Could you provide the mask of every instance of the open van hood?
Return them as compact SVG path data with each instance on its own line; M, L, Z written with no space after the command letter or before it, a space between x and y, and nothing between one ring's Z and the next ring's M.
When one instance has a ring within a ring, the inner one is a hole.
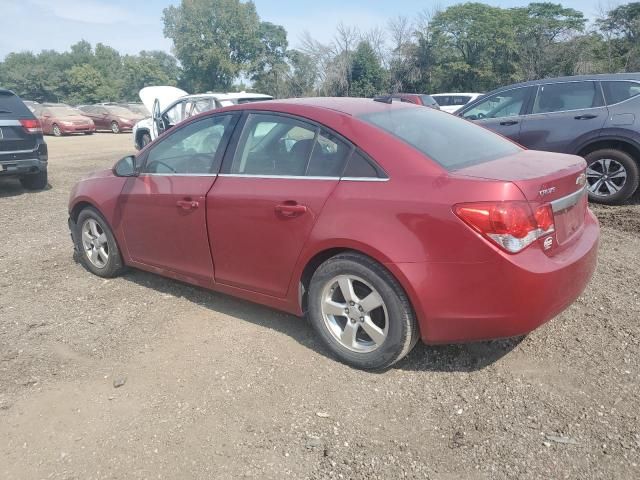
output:
M158 99L160 106L160 111L164 111L172 102L184 96L188 95L188 93L181 89L171 86L152 86L150 87L146 87L140 90L139 95L142 102L149 112L153 111L153 106L156 99Z

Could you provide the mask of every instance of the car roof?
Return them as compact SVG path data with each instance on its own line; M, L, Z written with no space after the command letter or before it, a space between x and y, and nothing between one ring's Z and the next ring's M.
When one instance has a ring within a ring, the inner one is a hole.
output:
M291 107L310 107L334 111L345 115L356 116L372 113L386 111L392 108L424 108L414 104L401 102L394 102L390 104L383 102L365 98L341 97L309 97L307 98L299 98L276 100L237 105L230 107L226 107L225 110L240 110L253 109L281 111L290 111Z
M494 93L503 90L526 86L532 86L544 83L550 83L574 81L595 81L618 80L633 80L640 81L640 72L636 72L632 73L601 74L570 76L547 78L512 84L500 87L489 93Z

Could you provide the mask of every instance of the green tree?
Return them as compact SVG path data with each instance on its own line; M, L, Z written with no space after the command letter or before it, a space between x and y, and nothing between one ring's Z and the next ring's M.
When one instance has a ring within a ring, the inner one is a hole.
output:
M596 23L600 30L608 40L608 45L607 52L611 60L611 69L627 71L629 72L640 70L640 2L632 2L618 7L608 12L605 17L597 20Z
M263 93L270 94L276 97L281 97L285 95L286 87L285 83L287 74L289 70L289 66L286 61L286 54L288 45L286 30L281 26L268 22L260 22L258 33L260 39L258 51L249 72L255 90Z
M583 13L571 8L564 8L561 4L545 3L531 3L527 7L511 9L511 11L515 17L515 24L517 31L518 61L524 80L538 79L552 74L573 73L558 68L562 54L562 48L557 48L571 39L577 34L583 31L586 23Z
M259 19L253 2L244 3L239 0L182 0L179 6L171 6L163 10L164 34L173 41L175 55L183 66L185 84L193 91L203 91L215 89L228 90L239 75L249 70L260 49Z
M372 97L377 94L382 93L385 89L385 73L375 52L369 42L362 41L358 45L353 56L351 66L351 79L349 93L350 96L359 97Z
M104 100L98 92L104 88L103 82L103 78L97 70L92 66L88 64L77 65L71 68L68 73L71 92L66 99L70 104L87 103L96 103Z

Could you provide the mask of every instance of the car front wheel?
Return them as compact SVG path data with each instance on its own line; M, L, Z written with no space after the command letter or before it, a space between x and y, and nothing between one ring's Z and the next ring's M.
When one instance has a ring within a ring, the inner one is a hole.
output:
M344 253L331 258L322 264L313 275L309 289L309 318L314 328L325 344L338 359L354 367L364 369L381 369L389 367L401 359L413 348L418 338L418 330L413 310L405 293L395 278L381 265L368 257L355 253Z
M53 124L52 128L52 132L54 136L58 137L62 136L62 131L58 125L57 124Z
M112 133L117 134L120 132L120 128L118 123L115 121L114 120L111 124L111 129Z
M75 246L80 258L81 263L91 272L98 276L108 278L117 276L122 272L124 267L116 240L106 221L98 211L89 207L81 211L75 225Z
M626 152L614 149L601 149L590 153L585 156L588 166L586 171L589 196L589 200L598 203L613 205L621 204L635 193L638 187L639 179L639 167L635 160Z

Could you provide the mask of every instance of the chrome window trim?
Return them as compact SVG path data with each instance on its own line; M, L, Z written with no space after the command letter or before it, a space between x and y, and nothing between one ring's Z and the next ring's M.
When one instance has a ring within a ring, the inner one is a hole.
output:
M208 173L210 174L187 173L156 173L146 172L144 173L140 173L137 177L152 176L157 176L172 177L176 176L181 177L215 177L219 175L215 174Z
M19 120L0 120L0 127L9 126L20 126L21 124Z
M555 200L551 202L552 211L555 213L560 212L564 210L577 204L580 199L587 193L587 185L585 184L582 188L564 197Z
M270 179L306 180L328 180L351 181L384 182L388 181L390 178L368 177L344 177L322 176L301 176L279 175L259 175L237 174L228 174L219 174L220 177L245 178Z
M531 113L523 115L526 117L564 113L600 109L607 108L605 96L600 83L600 90L596 85L595 88L596 93L599 89L602 96L603 104L602 106L579 108L577 109L561 110L550 112L542 112L534 113L533 109L539 96L541 87L548 85L559 85L569 83L599 83L597 80L571 80L573 81L554 82L542 83L537 85L536 92L531 108Z

